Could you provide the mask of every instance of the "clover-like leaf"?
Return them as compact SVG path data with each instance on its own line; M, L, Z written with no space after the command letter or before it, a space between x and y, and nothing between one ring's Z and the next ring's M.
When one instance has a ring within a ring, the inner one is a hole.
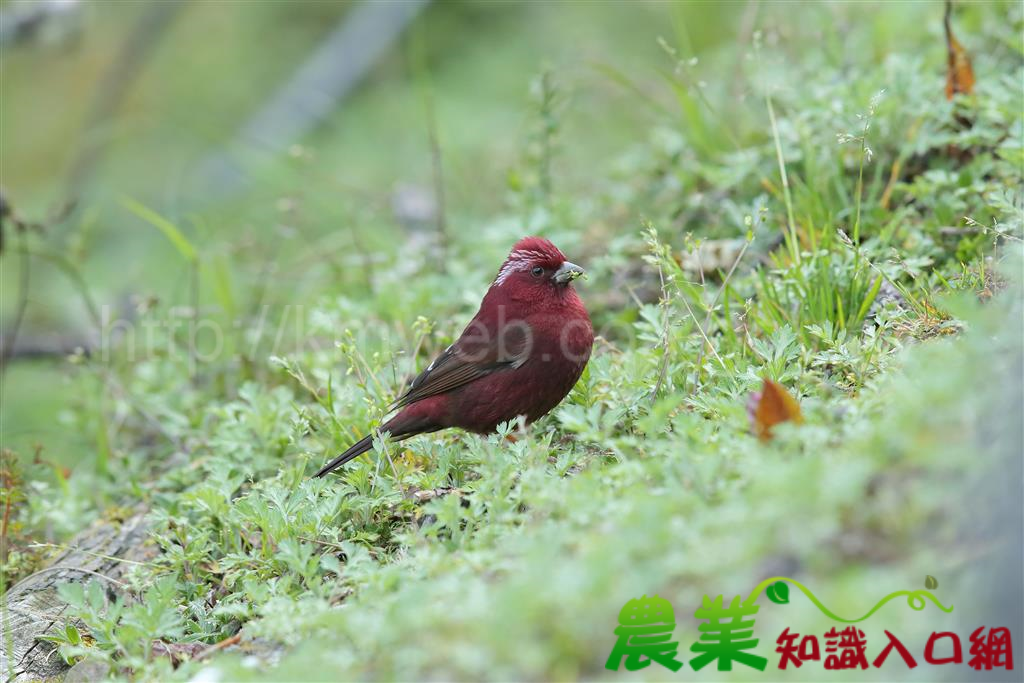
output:
M926 575L925 584L926 589L933 590L937 588L938 584L937 579L930 575Z
M788 584L782 581L778 581L768 586L766 593L771 601L777 604L789 604L789 591Z

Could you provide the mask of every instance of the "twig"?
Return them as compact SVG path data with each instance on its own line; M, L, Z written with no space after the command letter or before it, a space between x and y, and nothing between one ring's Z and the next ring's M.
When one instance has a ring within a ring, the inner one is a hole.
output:
M994 226L998 224L994 222L993 226L988 226L977 221L969 216L965 216L964 219L968 226L967 228L945 227L940 229L940 234L947 235L966 232L980 232L986 234L992 233L1007 240L1020 242L1024 241L1019 237L1000 230Z
M725 277L723 281L722 286L716 294L712 302L705 319L705 327L710 321L711 312L717 304L734 272L745 254L752 240L748 240L741 249Z
M326 547L332 548L341 551L345 551L344 547L338 544L300 535L296 538L309 542Z
M698 321L684 295L681 298L687 310L691 317L697 324L698 330L711 351L723 369L727 371L728 369L710 341L701 325Z
M644 302L640 299L635 290L632 286L627 284L626 287L627 292L633 301L637 308L641 308L644 306Z
M37 576L41 574L53 571L73 571L91 575L108 581L117 585L123 589L130 592L130 587L125 583L118 580L95 571L69 565L56 565L41 569L22 579L22 583L30 578Z
M144 562L126 559L85 550L76 546L60 544L35 542L27 545L28 548L49 548L80 553L92 556L100 559L137 565L142 566L156 566L156 564L151 562Z
M387 396L387 390L376 374L370 366L368 362L355 346L353 346L353 358L362 363L369 377L372 378L378 389L379 395L383 396ZM364 377L360 374L360 378L364 384L367 384ZM356 369L356 365L352 366Z
M601 335L596 336L594 341L595 345L599 345L605 348L610 352L615 354L622 355L624 352L603 336Z
M414 348L410 357L414 369L416 366L416 360L427 335L426 330L424 333L419 335ZM397 381L393 383L399 388L395 391L396 396L401 396L405 393L406 387L404 376L400 385ZM392 354L392 366L393 374L396 373L394 361L394 354Z
M721 286L708 308L703 324L697 323L702 328L707 328L710 324L711 316L721 296L725 292L730 279L746 252L752 240L747 240L744 244L725 277ZM697 369L698 384L700 380L700 370L704 352L704 346L702 345L698 353L696 365Z
M385 456L389 463L395 478L395 482L401 487L401 479L396 467L392 459L390 454L390 450L387 445L386 440L382 441L382 446Z
M228 647L239 644L241 640L241 634L238 633L215 644L205 649L196 655L191 661L198 661L204 659L213 654Z

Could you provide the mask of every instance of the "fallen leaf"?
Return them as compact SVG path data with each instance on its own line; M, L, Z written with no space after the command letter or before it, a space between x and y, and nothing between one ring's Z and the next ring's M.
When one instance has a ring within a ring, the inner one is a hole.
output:
M804 421L798 402L779 384L765 377L761 390L751 395L747 407L753 433L765 442L773 437L771 431L773 426L782 422L790 421L800 424Z
M952 100L955 94L972 94L975 80L971 63L969 56L963 47L954 37L951 27L952 2L948 0L945 5L944 24L947 47L947 67L946 96L948 100Z

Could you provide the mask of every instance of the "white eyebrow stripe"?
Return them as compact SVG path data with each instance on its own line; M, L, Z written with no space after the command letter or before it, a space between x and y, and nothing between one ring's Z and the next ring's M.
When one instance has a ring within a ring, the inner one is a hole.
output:
M500 285L514 272L525 270L528 265L531 261L544 259L548 256L541 252L533 250L517 250L512 252L497 274L493 284Z

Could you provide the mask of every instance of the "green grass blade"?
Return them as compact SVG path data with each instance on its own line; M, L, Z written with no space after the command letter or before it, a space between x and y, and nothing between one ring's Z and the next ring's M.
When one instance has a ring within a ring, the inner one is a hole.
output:
M197 250L179 229L169 220L141 203L127 197L122 199L122 205L137 216L160 230L186 260L193 262L197 260Z

